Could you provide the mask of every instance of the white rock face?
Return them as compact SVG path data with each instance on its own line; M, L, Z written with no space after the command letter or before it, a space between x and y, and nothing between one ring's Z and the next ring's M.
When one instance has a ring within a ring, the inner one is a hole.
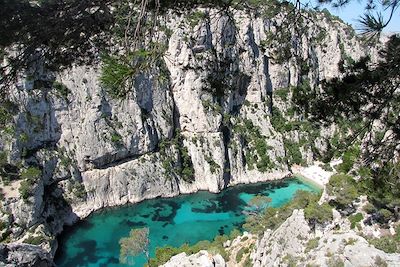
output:
M136 84L131 96L121 101L110 100L98 86L98 72L94 69L75 69L60 75L62 81L71 87L79 89L70 101L75 102L66 114L58 113L63 128L60 144L67 144L76 157L86 189L89 193L85 208L73 209L80 216L84 216L91 210L110 205L117 205L156 196L169 196L201 190L216 192L229 185L277 179L290 175L287 165L278 160L286 156L281 134L271 126L269 107L265 101L270 91L278 88L297 84L300 69L293 59L279 65L270 60L269 51L260 49L260 44L274 27L263 19L237 10L232 20L213 9L198 9L209 14L209 20L201 21L192 29L185 16L172 16L165 19L172 33L164 59L170 75L171 84L170 91L156 85L152 79L144 77ZM327 21L321 17L320 26L330 33L320 45L312 41L317 32L316 28L310 24L309 36L300 41L305 60L314 62L308 74L312 84L319 80L340 76L338 65L345 53L358 60L365 52L361 44L335 21ZM194 168L194 182L174 181L171 186L164 186L165 180L161 166L157 164L151 168L138 165L136 159L119 166L117 160L136 155L140 156L155 149L159 139L171 137L173 129L179 127ZM245 159L246 146L241 133L232 131L235 125L250 120L259 130L269 147L268 156L275 166L269 170L261 172L257 167L249 168ZM114 129L123 138L120 149L107 140ZM133 177L130 172L140 172L141 167L154 178L147 180ZM312 163L312 154L310 150L301 150L307 163ZM222 96L215 96L216 84L225 88ZM143 108L150 111L151 117L143 120ZM109 127L112 123L122 122L122 129ZM107 168L102 170L84 171L96 167ZM147 187L148 192L135 189ZM225 114L237 114L233 119ZM300 136L293 136L294 140L299 140ZM82 111L82 103L87 106ZM91 100L85 101L89 95Z
M323 236L319 238L310 228L307 221L304 218L304 214L303 210L295 210L291 216L277 229L274 231L269 230L265 232L263 237L259 240L251 257L253 260L253 266L288 266L290 257L296 261L297 266L307 266L307 264L314 266L341 266L338 264L344 264L344 266L376 266L379 262L383 262L390 266L399 266L400 260L400 253L389 254L377 249L372 246L362 237L358 235L352 230L341 231L334 230L333 226L326 227ZM309 246L311 238L315 240L317 246Z
M161 266L164 267L225 267L226 265L224 260L221 255L218 254L214 256L205 250L202 250L197 253L192 255L187 256L184 252L176 255L172 257L169 261Z
M259 240L255 254L252 255L255 260L254 262L254 266L278 266L283 263L283 257L287 254L294 255L298 255L303 252L304 240L309 239L310 228L304 218L304 214L303 210L295 210L293 213L277 230L273 231L269 230L265 232L263 237Z
M173 101L170 93L165 86L154 86L155 81L151 77L139 76L135 79L135 85L131 93L125 99L114 99L107 97L99 82L99 67L93 67L76 67L59 74L59 80L72 91L68 100L68 104L61 102L55 113L56 120L61 129L60 146L65 147L75 158L79 167L83 171L91 167L100 167L130 156L139 155L152 151L160 139L171 137L173 127L172 120Z

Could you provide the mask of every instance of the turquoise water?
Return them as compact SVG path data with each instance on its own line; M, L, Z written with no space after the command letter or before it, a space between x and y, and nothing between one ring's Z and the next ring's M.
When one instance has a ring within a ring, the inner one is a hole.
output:
M207 192L200 192L189 195L183 195L172 198L162 198L147 200L137 204L110 209L95 213L84 220L71 227L67 228L59 238L59 247L55 260L57 265L63 267L92 266L106 267L126 266L119 263L119 239L128 235L132 228L150 227L150 255L154 255L155 248L166 245L179 246L185 243L194 244L201 240L212 240L216 235L229 234L235 227L240 229L245 219L243 213L249 200L258 194L269 196L272 200L271 206L277 207L287 203L293 196L297 190L317 191L317 189L296 179L287 179L282 181L236 186L225 190L217 195ZM143 266L145 259L143 255L134 258L135 266Z

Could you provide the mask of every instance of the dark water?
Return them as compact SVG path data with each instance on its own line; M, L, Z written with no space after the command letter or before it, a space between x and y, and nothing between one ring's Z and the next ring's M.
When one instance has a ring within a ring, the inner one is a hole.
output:
M297 190L317 191L317 189L296 179L287 179L282 181L237 186L228 189L218 194L214 194L207 192L200 192L189 195L183 195L172 198L162 198L144 201L138 204L109 209L95 213L84 220L65 230L59 240L59 247L56 257L57 265L63 267L94 266L105 267L126 266L119 263L119 242L120 238L127 236L132 228L150 227L150 254L153 255L156 247L168 245L179 246L185 243L194 244L201 240L211 240L218 234L228 234L235 228L240 228L246 219L242 212L247 209L246 205L251 198L258 194L266 195L272 198L272 206L277 207L289 202ZM134 258L135 266L143 266L146 258L142 255Z

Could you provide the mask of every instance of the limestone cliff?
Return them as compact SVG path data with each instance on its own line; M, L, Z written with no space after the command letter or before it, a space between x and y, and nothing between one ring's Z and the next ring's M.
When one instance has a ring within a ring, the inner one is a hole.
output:
M165 38L166 51L164 55L165 66L152 69L137 75L128 95L122 99L111 96L99 82L101 63L90 66L75 66L57 74L46 69L39 59L32 68L22 75L12 92L9 110L12 120L2 131L0 146L5 163L3 169L21 173L18 179L12 179L5 187L1 220L3 237L11 241L35 243L53 254L56 248L55 235L62 230L62 226L101 208L162 196L171 196L203 190L215 192L233 184L279 179L290 174L289 150L284 138L299 146L298 152L306 165L313 162L313 148L324 150L324 136L332 135L332 128L321 129L321 134L311 138L304 129L297 129L286 135L274 126L270 108L273 100L274 109L286 113L290 107L284 98L273 95L277 89L298 85L307 80L311 90L318 90L319 81L341 75L339 65L350 58L356 60L365 55L363 44L347 25L324 14L310 13L313 21L303 22L304 35L298 36L291 32L293 41L289 46L289 56L280 62L273 60L276 52L265 44L273 39L283 15L277 15L272 19L240 10L225 13L212 9L199 8L188 13L179 14L170 12L162 19L169 34L157 29ZM191 19L194 11L204 14L200 20Z

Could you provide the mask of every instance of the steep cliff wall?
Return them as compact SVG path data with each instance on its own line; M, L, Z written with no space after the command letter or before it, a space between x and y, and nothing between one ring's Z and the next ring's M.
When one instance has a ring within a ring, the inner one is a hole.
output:
M136 76L134 84L125 98L116 98L109 94L99 82L101 64L90 66L76 66L59 73L50 72L41 61L23 75L12 93L10 107L6 110L11 116L9 124L3 129L0 144L6 168L21 173L17 179L12 178L3 190L4 195L1 221L5 224L2 233L4 238L40 244L49 250L54 250L54 235L62 230L62 226L101 208L162 196L170 196L202 190L216 192L230 185L276 179L289 175L291 164L311 164L316 151L324 151L326 140L333 132L332 128L321 128L312 136L305 123L288 131L282 131L276 113L281 119L302 118L291 111L291 87L307 83L309 90L319 90L318 84L321 80L340 76L340 65L351 58L356 60L365 55L365 49L347 25L326 15L309 13L311 19L301 23L305 34L299 36L290 31L292 43L281 45L289 55L278 61L276 45L272 49L268 44L274 40L278 27L284 16L279 14L272 19L240 10L232 10L226 13L213 9L199 8L185 14L169 13L163 19L166 30L158 29L164 38L167 49L164 55L165 66L155 67ZM287 94L274 94L283 88ZM196 20L193 14L203 14ZM274 114L270 114L273 101Z

